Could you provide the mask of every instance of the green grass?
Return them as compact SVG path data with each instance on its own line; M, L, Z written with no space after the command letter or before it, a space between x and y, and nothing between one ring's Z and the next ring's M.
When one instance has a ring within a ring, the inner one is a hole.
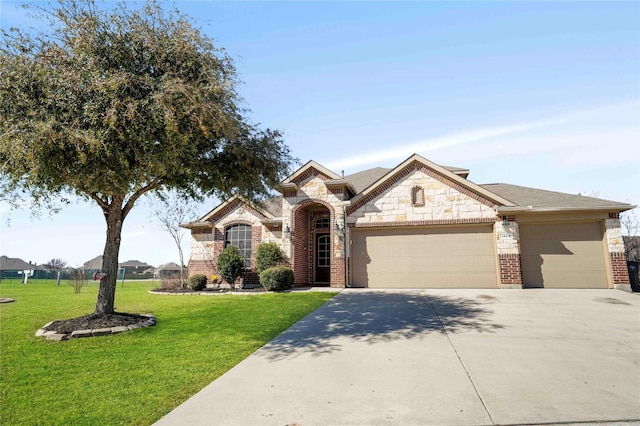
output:
M143 425L153 423L291 325L332 297L330 293L295 293L252 296L168 296L147 294L155 285L151 282L118 284L116 295L116 312L152 313L159 319L156 326L115 335L55 342L33 336L36 331L49 321L75 317L93 312L98 284L92 283L76 295L68 285L55 286L54 282L46 281L25 285L4 280L0 284L0 297L14 298L17 302L0 305L0 425L121 424Z

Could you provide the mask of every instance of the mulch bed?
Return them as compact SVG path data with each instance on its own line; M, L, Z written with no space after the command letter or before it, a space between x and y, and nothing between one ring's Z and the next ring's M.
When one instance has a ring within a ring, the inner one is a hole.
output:
M71 319L55 321L43 328L46 331L55 331L61 334L66 334L71 333L76 330L99 329L133 325L143 322L149 319L148 317L136 314L118 313L113 314L99 315L87 315Z
M225 293L232 292L236 293L241 292L245 292L249 293L256 292L264 292L264 290L261 286L253 288L235 289L231 290L230 288L207 288L197 291L195 291L188 287L186 288L156 288L150 291L153 292L160 293L177 294L194 293L192 294L207 293Z

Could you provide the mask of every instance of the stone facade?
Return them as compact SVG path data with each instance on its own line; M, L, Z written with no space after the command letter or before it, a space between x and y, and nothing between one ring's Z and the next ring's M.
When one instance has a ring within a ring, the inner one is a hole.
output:
M189 273L204 273L208 276L215 274L215 260L224 247L225 229L229 226L240 223L252 226L252 253L263 242L277 242L290 260L295 278L295 284L301 286L323 284L341 288L348 285L350 262L349 253L350 229L357 228L402 227L420 227L477 224L492 224L495 245L496 288L522 288L523 279L519 228L521 223L547 222L557 220L597 220L602 222L611 287L626 289L629 285L618 212L585 211L550 213L501 214L501 208L508 202L485 191L476 185L433 164L416 158L405 162L357 195L349 183L316 163L310 162L284 181L280 190L282 196L281 215L275 218L237 198L220 206L206 218L208 228L201 224L192 230L191 253ZM330 272L325 276L318 271L318 237L330 238ZM328 219L320 229L316 226L318 218ZM257 280L257 276L246 274L244 280ZM250 265L255 268L255 257Z
M420 170L415 170L394 184L384 192L349 214L347 221L350 226L377 225L382 225L386 222L398 223L403 222L444 223L473 223L472 220L487 219L492 222L496 216L496 211L492 208L430 176ZM412 205L412 191L416 186L424 191L425 204L421 206Z

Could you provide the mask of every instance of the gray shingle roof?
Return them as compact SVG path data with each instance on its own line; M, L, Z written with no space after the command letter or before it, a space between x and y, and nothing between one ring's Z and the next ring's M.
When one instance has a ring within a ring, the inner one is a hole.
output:
M125 268L123 267L149 267L153 268L153 266L137 260L128 260L128 261L120 263L119 267Z
M534 208L566 208L583 209L604 208L608 207L617 208L625 206L628 204L613 201L578 195L557 192L533 188L501 183L496 183L492 184L484 184L480 186L522 207L532 206Z
M35 270L37 265L27 263L21 259L17 258L10 258L6 256L0 256L0 270L5 271L12 271L31 270Z
M351 183L355 190L359 193L390 171L392 169L377 167L358 172L350 175L345 176L344 179Z
M270 213L275 217L280 217L282 213L282 202L283 198L282 195L267 199L262 202L262 206L266 211Z

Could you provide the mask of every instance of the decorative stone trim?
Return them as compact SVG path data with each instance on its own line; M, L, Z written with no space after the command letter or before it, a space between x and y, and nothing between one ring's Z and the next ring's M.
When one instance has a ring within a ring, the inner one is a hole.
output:
M220 219L226 216L238 207L242 206L250 212L257 217L262 218L266 218L266 216L248 204L239 199L236 199L223 208L214 215L208 219L210 221L214 223Z
M379 222L359 223L349 223L346 225L350 228L367 228L390 227L426 226L437 225L452 225L475 224L493 224L496 220L493 218L472 218L468 219L455 219L433 220L402 221Z
M473 199L489 207L493 208L497 205L494 201L490 200L475 192L461 185L438 173L433 170L428 168L421 164L417 169L427 175L454 189L463 194L468 196Z
M48 340L61 341L76 338L92 337L112 334L116 334L140 328L154 326L157 322L156 317L151 314L143 314L147 319L139 323L126 326L121 326L108 328L76 330L67 334L44 330L44 328L52 324L54 320L46 324L34 334L37 337L44 337Z
M324 181L332 179L313 167L310 167L304 172L295 178L296 179L291 182L298 184L299 184L312 177L316 177Z
M347 208L347 214L350 215L354 212L385 192L412 172L419 171L436 180L477 201L491 208L496 207L496 203L440 174L426 167L421 163L417 161L412 162L382 183L372 191Z

